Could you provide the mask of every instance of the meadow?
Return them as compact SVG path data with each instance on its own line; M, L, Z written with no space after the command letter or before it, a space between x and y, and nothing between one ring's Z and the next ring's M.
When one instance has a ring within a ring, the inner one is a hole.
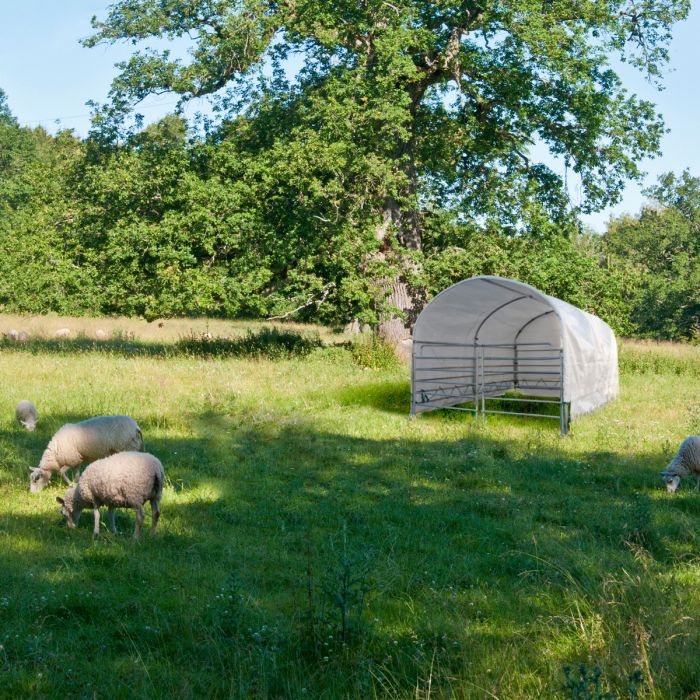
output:
M700 698L700 496L687 480L673 497L664 492L659 474L686 435L700 433L700 348L629 342L621 346L621 397L601 410L573 421L570 436L561 439L556 421L494 416L477 429L462 415L442 411L409 420L409 371L370 346L357 347L325 329L297 327L274 331L263 325L183 320L163 327L118 321L74 319L72 339L53 339L52 330L71 320L41 318L27 343L0 343L0 698L363 698ZM51 434L64 423L103 413L127 413L141 424L147 449L163 461L167 478L158 535L133 542L133 512L118 511L116 537L105 530L92 542L92 515L86 511L77 530L67 529L54 498L65 491L55 478L41 494L28 493L28 467L36 466ZM41 417L36 432L25 432L14 423L14 405L25 397L37 403ZM97 326L109 330L109 340L92 340ZM15 327L22 319L3 317L1 327Z

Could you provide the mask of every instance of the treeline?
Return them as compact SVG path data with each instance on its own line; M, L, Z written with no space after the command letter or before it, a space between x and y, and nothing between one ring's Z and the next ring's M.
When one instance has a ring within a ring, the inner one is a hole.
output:
M136 315L151 318L185 315L255 318L277 316L341 325L355 319L375 325L381 312L382 258L376 237L380 220L355 214L364 206L356 179L364 177L370 198L372 172L357 172L338 143L276 139L272 120L237 118L204 133L192 134L183 119L172 115L109 146L98 139L79 139L67 130L54 135L17 125L0 90L0 309L12 313L113 314ZM574 223L555 226L544 220L520 232L427 206L421 213L422 246L413 251L408 282L414 294L425 300L452 283L476 274L493 274L516 278L601 316L623 335L673 339L697 339L700 329L700 180L685 172L679 177L666 174L648 194L654 203L639 214L612 221L603 236L587 233ZM343 192L343 176L355 182Z

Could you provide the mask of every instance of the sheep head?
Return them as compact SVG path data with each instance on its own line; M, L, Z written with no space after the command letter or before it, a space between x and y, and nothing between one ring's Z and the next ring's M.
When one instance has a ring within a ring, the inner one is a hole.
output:
M40 468L30 468L30 492L35 493L41 491L48 483L51 477L51 472L44 471Z
M67 490L64 498L56 496L56 501L62 506L61 513L66 519L69 528L75 528L77 525L80 517L81 509L76 508L76 500L75 495L76 489L73 487Z
M668 469L661 472L662 478L666 486L668 493L674 493L677 489L680 483L680 477L678 474L671 472Z

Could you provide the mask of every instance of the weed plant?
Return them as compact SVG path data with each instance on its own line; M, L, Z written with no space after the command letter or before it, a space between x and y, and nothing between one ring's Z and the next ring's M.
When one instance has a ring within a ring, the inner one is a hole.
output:
M400 363L394 351L390 345L378 335L372 333L359 336L351 346L351 352L354 360L359 367L367 369L384 370L396 370L400 367Z
M250 354L203 353L176 344L156 354L95 350L74 344L0 347L0 698L480 698L569 698L564 667L600 669L598 690L617 698L629 697L629 675L638 671L637 698L692 698L700 688L700 498L687 483L672 497L664 492L659 474L686 435L700 432L700 377L658 364L656 373L624 365L620 399L573 422L570 436L561 439L556 422L531 417L489 416L485 427L473 428L471 418L439 411L409 421L409 371L400 365L365 372L349 348L286 349L272 362L256 338ZM133 512L118 511L116 537L107 530L93 543L90 516L70 531L61 520L55 498L65 490L55 479L41 494L28 493L28 467L36 465L50 437L63 423L106 413L129 413L141 424L147 448L165 463L166 483L158 536L132 542ZM35 432L26 432L14 423L14 405L24 397L37 403L41 419ZM590 671L569 677L592 692Z

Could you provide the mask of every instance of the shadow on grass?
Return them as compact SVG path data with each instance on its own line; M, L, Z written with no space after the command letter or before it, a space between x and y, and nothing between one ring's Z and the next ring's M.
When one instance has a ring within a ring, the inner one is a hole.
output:
M358 386L345 388L338 393L337 397L342 406L363 406L394 414L408 416L411 408L411 386L409 380L385 380L375 383L364 383ZM487 409L499 411L518 411L524 413L545 413L553 418L540 418L533 416L509 416L508 419L518 423L525 420L527 425L551 430L555 432L559 431L559 404L553 399L551 405L540 403L527 403L526 398L516 394L510 395L524 399L515 409L513 403L492 398L488 400ZM460 421L469 424L474 424L473 402L460 405L470 411L461 411L445 409L429 411L418 414L417 418L422 421Z
M678 611L661 581L682 556L695 556L700 501L688 490L671 499L659 494L658 455L593 452L574 458L555 448L526 449L474 434L462 440L369 439L328 432L298 423L234 428L221 416L214 431L208 413L187 440L146 436L148 448L164 462L168 483L158 537L132 544L133 514L121 512L117 524L125 534L91 543L92 518L88 512L75 532L59 524L52 501L63 490L53 485L36 497L24 492L25 475L4 466L9 481L2 486L15 501L0 523L5 553L0 582L9 689L50 697L66 696L77 680L83 694L90 695L85 676L70 676L81 658L100 659L88 682L115 688L113 698L144 695L191 697L298 697L303 686L310 697L412 696L418 679L431 677L449 695L450 682L487 682L493 667L512 678L528 673L550 682L562 665L591 655L587 624L604 624L605 646L623 667L638 658L628 638L640 608L650 632L659 632ZM682 663L700 652L698 639L660 637L650 662L653 675L677 693L700 682L698 665ZM559 633L553 660L541 651ZM507 696L491 681L490 692Z
M0 350L40 354L50 353L59 354L101 353L115 356L169 358L182 356L212 358L242 357L246 358L285 359L304 356L323 345L318 335L276 327L272 327L248 332L240 337L231 338L211 337L207 334L190 334L170 343L140 341L128 335L98 341L81 335L76 338L40 339L34 338L21 342L0 338Z

